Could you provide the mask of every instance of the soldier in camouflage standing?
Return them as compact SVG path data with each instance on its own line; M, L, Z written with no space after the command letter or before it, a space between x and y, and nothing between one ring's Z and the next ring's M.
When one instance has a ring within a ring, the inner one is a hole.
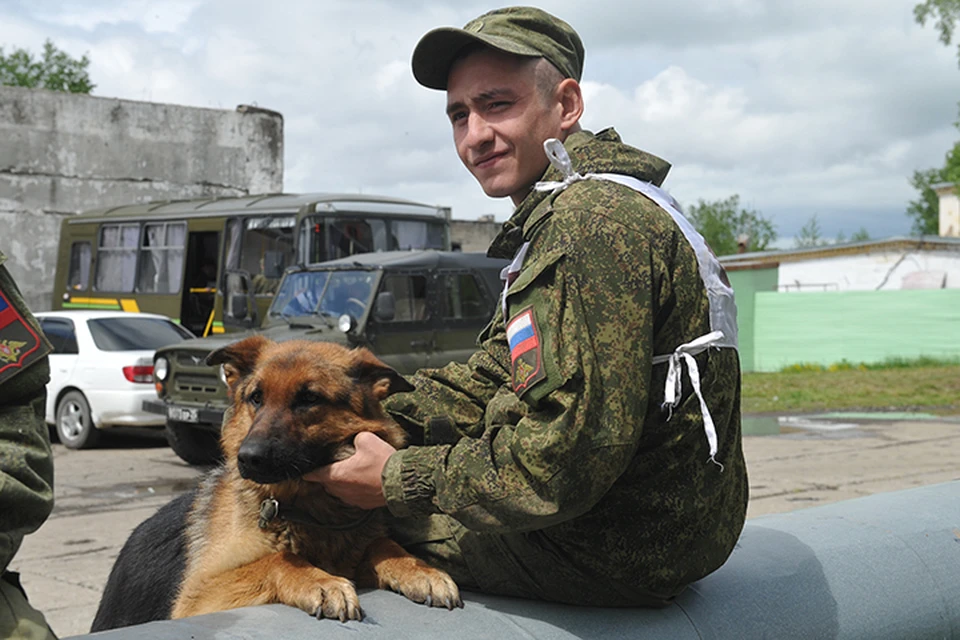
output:
M19 583L18 573L7 570L25 535L39 528L49 515L53 506L53 463L48 431L44 420L45 386L49 378L48 354L50 349L36 321L26 307L15 283L3 265L5 257L0 251L0 571L0 637L27 640L56 638L41 613L31 607Z
M413 436L413 446L397 451L373 436L357 435L355 456L307 475L347 502L368 508L385 505L396 518L394 533L409 550L450 573L464 589L570 603L617 606L663 606L685 587L721 566L732 551L744 523L748 489L740 432L740 375L733 296L721 267L660 185L670 168L665 161L622 143L612 128L594 134L580 129L583 50L578 34L566 23L538 9L519 7L489 12L460 29L438 28L423 36L413 55L413 71L420 84L445 91L457 153L489 197L510 197L517 207L487 254L511 259L501 303L468 364L421 371L411 379L417 390L388 398L386 408Z

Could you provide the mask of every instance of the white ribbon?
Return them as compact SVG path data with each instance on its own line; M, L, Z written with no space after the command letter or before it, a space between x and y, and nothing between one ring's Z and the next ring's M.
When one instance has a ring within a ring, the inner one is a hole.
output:
M708 460L719 466L723 471L723 465L714 459L718 449L718 440L715 426L701 391L699 370L694 356L713 346L719 346L724 340L723 332L713 331L692 341L678 346L673 353L654 357L653 364L669 363L665 386L663 408L669 410L672 418L672 409L678 404L682 389L682 371L681 360L686 362L688 375L694 392L699 401L704 425L704 430L709 445L710 455Z
M561 141L555 138L549 138L543 144L544 150L552 166L559 170L563 177L562 181L555 182L551 181L540 181L533 186L536 191L552 191L562 190L574 183L589 178L590 174L584 176L573 170L571 160Z
M653 364L669 363L662 407L670 412L669 420L682 392L682 360L687 363L688 376L699 402L710 453L709 461L723 469L723 465L714 458L719 448L715 425L701 391L699 370L694 356L711 347L737 348L737 327L731 288L721 283L716 273L720 268L716 259L708 249L702 237L683 215L675 199L660 188L628 176L616 174L580 174L574 170L568 153L560 140L552 138L544 141L543 148L550 162L563 176L563 181L539 181L534 186L535 191L562 191L575 182L586 180L603 180L617 182L646 195L672 216L696 252L700 274L710 298L711 328L716 329L690 342L678 346L673 353L653 357ZM728 303L721 293L730 297ZM504 289L504 308L506 297Z

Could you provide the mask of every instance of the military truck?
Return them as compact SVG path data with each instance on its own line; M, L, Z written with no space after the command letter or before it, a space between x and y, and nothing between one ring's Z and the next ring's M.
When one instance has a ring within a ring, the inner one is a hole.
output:
M166 416L166 436L173 451L190 464L211 464L219 457L219 432L226 401L226 387L218 368L205 365L205 358L211 351L256 332L273 340L307 339L368 347L386 363L406 375L424 367L440 367L452 361L466 361L476 348L476 337L493 315L501 284L499 274L508 261L488 258L482 254L427 250L366 253L308 266L297 266L286 269L259 331L189 340L157 350L154 361L154 379L159 399L144 402L144 410ZM242 305L243 301L227 301L232 305Z

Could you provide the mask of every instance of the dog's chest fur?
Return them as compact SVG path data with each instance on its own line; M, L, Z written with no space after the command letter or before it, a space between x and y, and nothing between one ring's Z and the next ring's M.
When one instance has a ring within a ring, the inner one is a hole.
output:
M187 526L187 565L203 572L246 564L271 553L289 551L302 557L315 566L332 574L352 579L370 542L387 534L381 515L375 512L365 519L362 511L347 508L337 500L327 495L317 496L318 487L310 487L314 492L310 499L296 498L289 487L269 487L242 480L235 468L221 467L210 472L201 483ZM263 528L259 527L260 509L263 498L276 498L282 506L294 503L318 521L332 526L304 524L276 518ZM218 530L228 530L233 532L229 540L216 535ZM362 521L359 526L349 527L350 523ZM350 528L337 529L345 524Z

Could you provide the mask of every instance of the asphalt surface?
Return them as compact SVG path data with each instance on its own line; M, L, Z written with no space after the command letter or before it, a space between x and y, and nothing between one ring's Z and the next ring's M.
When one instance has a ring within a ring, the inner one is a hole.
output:
M32 603L44 612L57 635L66 637L87 632L114 559L130 531L169 499L193 486L203 470L185 464L170 450L159 432L137 431L109 435L102 449L76 452L54 444L56 505L53 514L40 530L27 538L10 568L19 572ZM806 416L783 419L762 415L749 425L749 432L769 434L745 436L744 443L750 477L751 499L748 516L784 512L877 493L960 479L960 419L897 415L892 419L880 419L875 415L836 414L826 417Z

